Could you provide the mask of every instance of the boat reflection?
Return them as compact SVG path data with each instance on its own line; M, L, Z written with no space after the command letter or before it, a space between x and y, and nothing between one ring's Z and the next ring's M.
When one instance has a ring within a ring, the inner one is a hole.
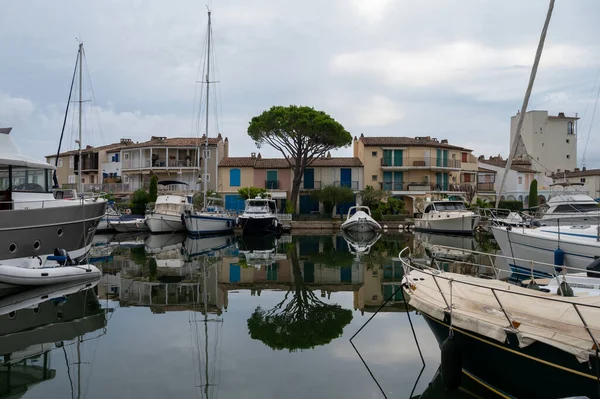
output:
M85 341L86 334L102 329L106 326L105 314L93 290L98 280L82 284L66 284L38 288L8 294L0 292L0 368L0 398L14 398L23 396L31 385L55 378L56 372L52 367L50 352L73 344L71 340L77 339L78 355L81 342Z
M364 254L368 254L374 244L381 238L381 234L376 231L366 231L362 232L342 230L342 235L346 241L348 245L350 253L354 254L358 257Z

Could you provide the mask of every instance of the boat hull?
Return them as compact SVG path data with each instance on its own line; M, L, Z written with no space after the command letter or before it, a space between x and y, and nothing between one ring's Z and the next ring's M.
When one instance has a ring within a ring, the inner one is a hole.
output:
M432 217L418 218L414 221L414 227L415 231L445 233L449 234L468 235L473 234L474 229L477 224L479 216L475 215L455 216L449 217L443 214L437 214Z
M513 334L508 334L507 342L502 343L470 331L454 328L455 339L462 355L462 371L473 374L512 397L568 397L577 396L598 397L598 389L596 379L597 363L595 358L581 364L575 356L543 343L537 341L523 348L519 347L517 337ZM423 313L423 317L435 336L440 346L449 335L450 318L446 313L446 319L442 321ZM538 384L533 381L551 381L551 384Z
M370 216L366 213L362 211L358 211L344 222L341 226L342 230L354 232L359 233L372 232L381 230L381 226Z
M519 228L508 229L504 227L492 227L492 232L504 256L520 259L527 259L550 264L554 264L554 257L555 251L559 245L558 238L554 239L534 236L523 233L523 229ZM564 262L567 267L567 271L574 272L576 271L570 268L584 269L600 254L600 246L596 245L590 245L583 242L577 242L561 240L560 247L565 253ZM529 262L524 262L516 260L508 264L511 271L526 274L531 273L531 266ZM546 277L557 274L557 270L550 266L546 266L535 264L534 274L538 277Z
M281 225L276 217L252 218L241 216L237 219L240 226L241 226L243 235L256 235L273 234L280 233L282 229Z
M207 235L225 233L233 231L235 224L235 219L228 217L215 216L199 214L190 214L185 216L185 225L189 234L194 235Z
M185 225L181 216L178 217L170 215L164 215L157 213L153 213L145 217L146 224L149 230L153 233L171 233L175 231L185 231L186 229Z
M26 259L32 256L38 256L44 260L49 255L53 255L55 248L64 248L74 260L78 261L84 258L87 248L91 245L99 220L105 215L106 202L87 202L81 206L74 206L55 207L50 210L43 208L0 211L0 259L4 265L20 266Z
M123 220L115 222L110 223L111 228L120 233L135 232L139 232L148 231L148 227L145 222L145 219L137 219L133 220Z

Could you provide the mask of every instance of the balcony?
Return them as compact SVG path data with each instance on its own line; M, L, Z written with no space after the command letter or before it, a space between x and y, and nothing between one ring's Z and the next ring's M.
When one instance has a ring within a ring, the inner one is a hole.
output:
M475 183L439 183L417 182L381 182L381 188L386 191L446 191L463 192L469 190L469 187L475 188Z
M265 183L265 188L268 190L278 190L280 186L279 181L277 180L266 180Z
M346 187L350 188L354 190L358 190L359 188L359 182L357 181L341 181L343 182L338 181L334 181L334 186L342 187Z
M461 169L461 161L454 159L433 158L423 157L404 157L400 160L391 160L382 158L380 163L382 168L391 169L400 169L404 170L413 169L445 168L454 169Z
M300 189L303 190L321 189L321 181L316 181L310 182L309 181L307 185L305 181L302 181L302 183Z
M405 187L405 186L404 182L381 182L382 189L386 191L404 191Z
M482 192L486 191L493 192L495 191L494 184L494 182L485 182L481 183L477 183L477 191L482 191Z

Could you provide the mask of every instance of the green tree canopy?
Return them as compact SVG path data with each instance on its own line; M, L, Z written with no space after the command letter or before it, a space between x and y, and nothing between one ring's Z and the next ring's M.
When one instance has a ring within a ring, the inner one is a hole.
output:
M246 187L238 189L238 191L239 197L245 200L254 198L257 196L263 196L265 195L267 191L263 188L259 188L251 186L252 187Z
M291 351L314 348L315 346L324 345L341 336L344 328L353 319L352 311L339 306L322 302L309 288L305 286L295 245L291 244L288 248L288 255L291 261L294 277L294 285L288 292L283 300L270 310L265 311L260 306L256 308L247 322L251 338L260 340L266 345L276 350L287 349ZM293 297L288 301L289 293L293 290Z
M352 136L343 126L323 111L318 111L310 107L290 105L292 106L274 106L260 115L252 118L248 128L248 133L259 148L265 144L269 145L279 151L287 160L294 171L294 176L290 201L291 204L296 204L305 169L316 159L324 155L330 150L351 145Z
M380 202L392 194L388 191L377 189L369 185L362 191L361 195L362 201L362 205L367 206L373 210L378 206Z
M354 193L351 188L338 186L329 185L322 188L322 189L313 191L311 194L312 197L325 204L332 209L336 205L355 201L354 200Z

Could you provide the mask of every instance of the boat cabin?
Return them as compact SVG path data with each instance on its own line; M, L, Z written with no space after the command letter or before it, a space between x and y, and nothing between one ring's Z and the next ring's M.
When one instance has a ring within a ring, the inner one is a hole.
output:
M430 213L439 212L458 211L462 211L467 209L463 201L434 201L426 204L424 211L425 214Z
M49 164L24 156L13 140L9 135L12 128L0 128L0 210L10 210L16 208L15 203L30 201L40 202L54 199L52 192L52 174L55 167Z
M277 213L277 209L275 201L270 199L263 199L259 197L255 197L257 198L246 200L245 213L273 213L273 214Z

